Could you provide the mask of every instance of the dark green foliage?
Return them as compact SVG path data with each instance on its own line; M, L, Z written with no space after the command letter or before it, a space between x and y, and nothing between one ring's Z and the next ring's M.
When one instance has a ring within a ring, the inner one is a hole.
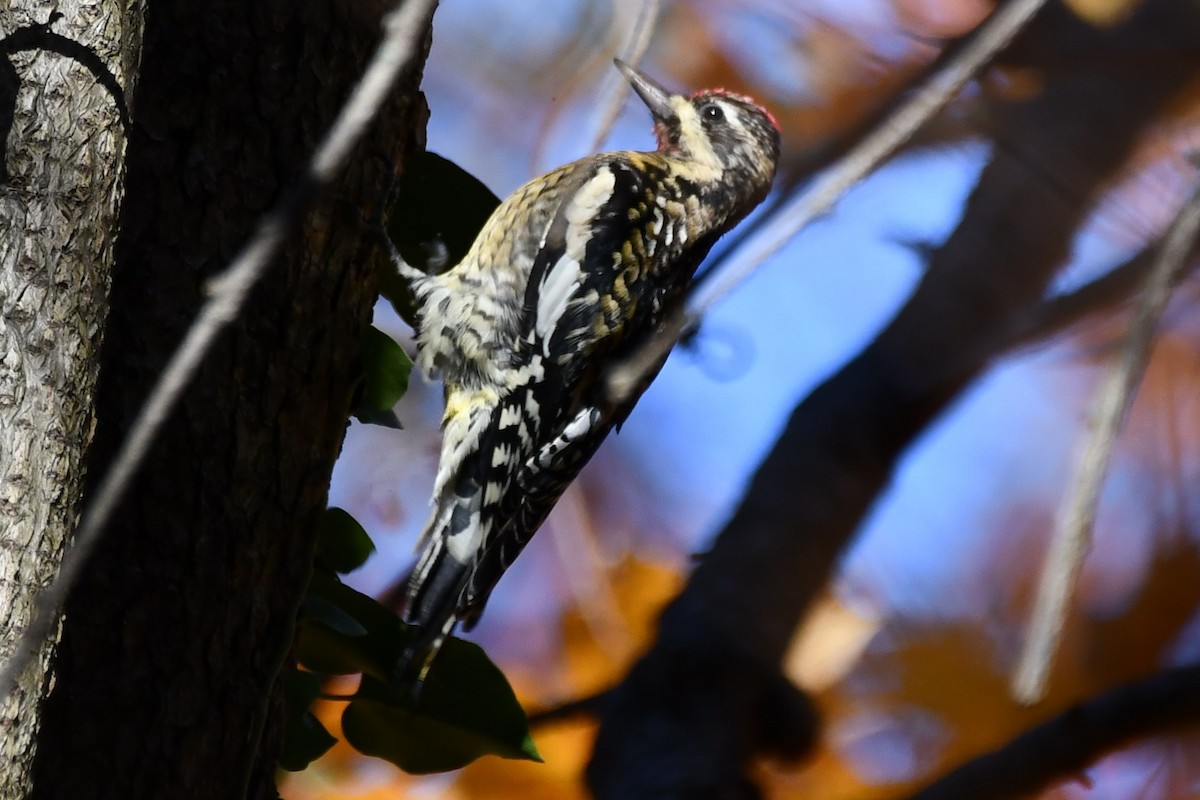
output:
M320 692L321 680L319 676L309 672L294 670L288 675L285 685L285 702L286 710L283 749L279 764L285 770L298 771L307 767L309 763L322 755L335 744L336 740L310 711L311 704Z
M367 674L387 681L410 635L409 629L393 611L344 584L334 575L319 570L314 573L304 605L297 659L308 669L328 675Z
M452 639L439 654L417 701L409 693L401 694L384 683L365 676L356 696L343 713L342 724L347 741L359 751L388 760L408 772L416 774L445 771L461 767L484 755L541 761L529 734L527 720L502 674L475 645Z
M426 272L437 273L456 264L466 255L480 230L500 201L484 184L452 162L433 153L425 152L411 156L406 163L404 176L396 187L395 201L388 211L385 225L388 236L402 258L408 263ZM380 280L380 292L406 321L413 325L413 299L406 283L392 270L387 270Z
M406 391L412 368L412 361L407 354L391 337L372 326L364 334L361 347L362 377L359 389L357 406L353 414L363 422L397 428L402 427L392 408Z
M362 682L343 714L343 730L349 743L361 752L388 760L410 773L426 773L459 768L483 755L540 760L529 734L528 721L505 677L477 645L451 638L435 661L420 692L393 684L396 665L413 632L391 610L340 582L331 572L316 570L302 614L298 658L305 668L322 675L362 674Z
M316 557L320 563L338 573L348 573L363 565L367 559L375 550L375 545L360 524L347 512L339 508L328 508L323 514L318 522L318 536Z

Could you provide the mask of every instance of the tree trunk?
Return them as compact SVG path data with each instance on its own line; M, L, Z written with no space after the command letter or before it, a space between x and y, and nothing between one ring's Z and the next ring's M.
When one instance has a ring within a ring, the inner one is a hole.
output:
M30 622L34 598L56 573L70 533L78 518L83 480L83 459L94 425L93 405L110 280L126 140L119 109L124 100L107 91L92 70L101 65L124 87L135 72L141 39L141 17L119 3L64 0L56 5L24 1L4 16L0 30L12 54L8 63L0 61L0 117L13 113L0 170L0 664L12 657L17 638ZM0 800L25 797L29 791L43 695L50 685L54 641L46 641L22 675L15 690L0 702ZM91 50L91 68L70 55L69 39ZM63 17L40 31L31 26L47 22L52 7Z
M272 797L279 730L276 686L292 640L292 623L311 565L314 520L323 508L332 465L341 443L362 333L376 295L375 253L368 227L405 152L420 141L424 120L416 67L408 73L339 184L293 239L236 323L218 342L158 441L67 604L56 686L47 705L34 782L38 797L205 798ZM101 474L163 365L195 316L209 280L236 254L259 218L286 191L348 94L379 37L380 7L327 0L155 0L148 8L140 84L134 106L127 187L102 364L92 474Z

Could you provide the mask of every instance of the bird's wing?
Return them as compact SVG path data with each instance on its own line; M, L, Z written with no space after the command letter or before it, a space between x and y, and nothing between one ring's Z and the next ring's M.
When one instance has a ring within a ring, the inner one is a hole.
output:
M407 618L438 637L431 645L434 649L456 618L471 610L475 616L487 597L465 591L480 556L494 548L506 554L506 567L534 530L508 524L504 516L521 505L511 497L516 476L539 451L562 436L584 403L594 347L586 311L594 296L610 293L615 274L611 253L618 250L634 222L626 212L628 195L641 191L640 178L621 157L609 155L544 178L553 182L546 189L562 198L552 212L539 217L549 220L542 231L509 231L515 237L540 236L526 286L524 301L518 320L511 365L504 370L506 385L485 387L496 399L487 407L473 400L464 403L465 411L448 415L440 471L446 471L443 487L429 524L424 549L410 578L405 606ZM448 404L457 402L458 391L448 393Z
M628 248L651 246L655 203L645 190L642 171L634 169L621 154L612 154L596 164L587 178L562 206L550 225L531 271L522 320L524 360L498 409L491 462L496 465L485 479L485 506L489 497L499 501L488 509L490 534L481 541L478 557L459 605L459 615L469 626L474 622L496 582L540 526L566 488L598 448L614 424L623 419L633 401L620 409L611 408L597 389L610 359L621 354L626 343L639 341L657 312L635 283L637 274L628 269L645 256Z

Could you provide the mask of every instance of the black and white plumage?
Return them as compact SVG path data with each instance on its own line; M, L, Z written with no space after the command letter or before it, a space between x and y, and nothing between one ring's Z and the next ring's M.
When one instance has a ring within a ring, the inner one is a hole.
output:
M527 183L497 208L462 261L443 274L429 277L401 264L418 300L418 364L428 375L442 374L446 388L442 452L420 556L408 583L404 615L422 630L399 667L402 679L421 679L445 637L460 620L468 628L476 622L493 587L612 428L624 421L641 391L617 407L605 397L605 372L657 331L666 312L681 301L695 271L715 241L751 211L769 192L779 153L779 129L771 115L745 97L720 90L672 95L636 70L616 62L652 114L659 145L656 152L614 152L583 158Z

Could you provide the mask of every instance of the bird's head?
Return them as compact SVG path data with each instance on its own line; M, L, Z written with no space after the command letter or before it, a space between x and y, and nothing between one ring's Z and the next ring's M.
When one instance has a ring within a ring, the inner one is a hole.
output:
M660 152L678 157L692 165L701 180L728 180L734 176L747 180L765 194L773 179L780 151L780 128L774 117L750 98L721 89L703 90L687 95L670 92L641 72L616 59L616 65L651 112Z

